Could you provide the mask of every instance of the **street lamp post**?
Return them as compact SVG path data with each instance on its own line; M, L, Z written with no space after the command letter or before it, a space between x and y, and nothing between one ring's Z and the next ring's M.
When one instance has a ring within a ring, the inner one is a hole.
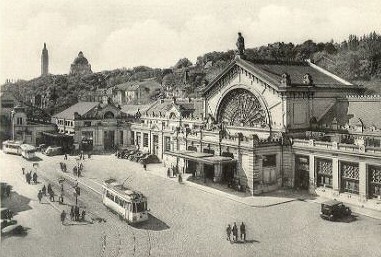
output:
M12 130L12 139L14 142L15 138L15 127L14 118L15 112L13 109L11 112L11 116Z

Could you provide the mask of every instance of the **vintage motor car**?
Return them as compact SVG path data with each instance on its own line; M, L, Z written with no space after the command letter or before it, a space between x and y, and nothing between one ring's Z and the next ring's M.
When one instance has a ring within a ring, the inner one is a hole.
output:
M351 215L351 211L350 208L345 206L342 202L335 200L331 200L324 202L321 204L321 208L320 217L327 220L334 221L341 218L346 217Z

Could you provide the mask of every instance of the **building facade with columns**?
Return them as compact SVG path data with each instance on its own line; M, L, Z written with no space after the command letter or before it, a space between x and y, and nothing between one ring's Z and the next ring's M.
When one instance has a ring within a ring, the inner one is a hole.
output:
M106 96L102 102L80 102L57 114L53 115L52 120L57 126L59 134L63 135L72 136L75 148L87 151L107 151L116 149L118 147L123 147L128 145L128 141L130 130L130 125L126 120L126 115L120 109L110 102Z
M197 177L211 180L217 183L229 183L235 181L252 194L258 194L284 187L294 187L320 193L319 187L327 188L323 179L334 183L339 192L360 192L351 179L366 177L367 188L362 190L378 192L378 181L381 159L378 145L369 146L368 136L373 136L374 140L378 140L377 124L367 124L368 129L373 129L374 135L354 135L353 117L358 117L351 112L355 103L354 99L362 94L363 88L344 80L308 61L304 62L291 62L247 60L239 56L205 88L200 104L184 99L172 101L167 99L158 101L140 115L140 122L132 124L131 144L137 144L141 150L156 154L166 167L176 167L178 171L192 173ZM366 142L364 146L365 152L353 152L352 149L360 147L354 143L343 144L347 138L363 138ZM330 180L323 176L324 168L333 164L341 175ZM338 146L335 154L328 145ZM369 106L377 107L377 101L369 102ZM369 113L360 113L364 121ZM358 159L363 159L362 165ZM369 192L365 197L371 197Z

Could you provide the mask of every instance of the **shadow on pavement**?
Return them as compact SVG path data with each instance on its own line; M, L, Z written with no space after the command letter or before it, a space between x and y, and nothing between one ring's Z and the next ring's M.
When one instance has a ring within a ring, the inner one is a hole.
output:
M135 228L139 229L143 229L157 231L165 230L170 228L166 223L162 221L150 214L149 215L149 220L142 223L133 225Z
M3 197L1 201L1 207L5 207L10 209L14 214L15 215L20 212L32 209L29 205L31 199L21 195L14 191L12 191L10 195L10 197Z
M33 157L35 158L27 159L27 161L34 161L38 162L44 160L37 156Z
M250 244L255 243L259 243L261 242L253 239L252 240L240 241L242 240L234 242L232 240L232 243L237 244Z
M352 215L345 217L342 218L337 220L337 222L345 223L349 223L354 222L358 220L358 216L352 214Z
M28 227L19 226L17 229L15 229L9 233L4 234L3 232L1 236L1 241L7 239L5 238L16 237L23 237L27 236L28 232L29 229L30 231L30 228Z

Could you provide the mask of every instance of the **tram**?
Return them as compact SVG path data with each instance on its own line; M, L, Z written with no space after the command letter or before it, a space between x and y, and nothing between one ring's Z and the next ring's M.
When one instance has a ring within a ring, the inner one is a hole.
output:
M117 183L113 178L104 182L102 188L103 189L102 196L102 200L104 205L111 210L116 213L124 220L128 223L131 224L142 222L148 220L147 199L142 193L129 189L120 184Z
M17 155L22 155L21 147L22 143L21 141L15 141L7 140L2 143L2 149L4 153L16 154Z
M37 150L34 146L26 144L22 144L20 147L21 149L21 153L22 157L23 157L28 160L32 159L36 157L36 150Z

